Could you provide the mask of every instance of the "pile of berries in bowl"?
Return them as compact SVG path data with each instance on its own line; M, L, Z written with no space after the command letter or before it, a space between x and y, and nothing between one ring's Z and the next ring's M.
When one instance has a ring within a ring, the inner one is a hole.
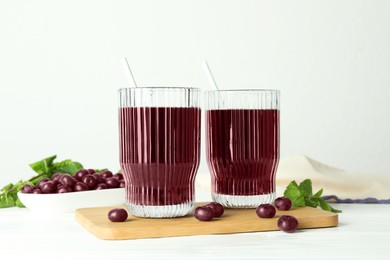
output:
M73 212L78 208L95 207L99 207L115 205L124 205L125 201L125 182L121 173L114 174L110 171L106 170L97 172L89 169L82 169L73 175L62 173L55 173L49 178L43 178L35 185L25 184L18 193L18 197L23 205L30 210L39 214Z
M97 190L117 188L125 188L125 182L121 173L114 174L108 170L97 172L92 169L81 169L73 176L66 173L57 173L53 174L51 178L44 178L39 181L35 186L31 184L25 184L22 188L21 193L43 194L63 193L84 191L93 190Z

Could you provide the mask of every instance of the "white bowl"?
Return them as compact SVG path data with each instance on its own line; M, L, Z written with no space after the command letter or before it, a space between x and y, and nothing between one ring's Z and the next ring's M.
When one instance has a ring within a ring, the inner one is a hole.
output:
M115 189L93 190L89 191L73 192L57 194L28 194L19 192L18 196L20 200L26 207L33 211L58 213L67 212L74 212L78 208L113 206L120 206L125 204L125 188L115 188Z

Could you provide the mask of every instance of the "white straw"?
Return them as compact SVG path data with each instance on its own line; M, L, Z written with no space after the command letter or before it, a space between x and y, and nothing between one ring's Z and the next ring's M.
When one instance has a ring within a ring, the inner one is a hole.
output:
M209 66L207 62L208 61L203 61L203 68L209 81L210 85L212 85L216 90L220 90L219 89L213 76Z
M126 58L127 57L123 57L121 58L122 68L124 73L131 88L137 88L137 84L130 67Z

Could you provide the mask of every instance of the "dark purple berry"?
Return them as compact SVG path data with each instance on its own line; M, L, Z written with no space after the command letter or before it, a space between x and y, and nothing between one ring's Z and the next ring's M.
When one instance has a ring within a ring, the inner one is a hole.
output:
M36 187L41 188L41 185L46 182L51 180L47 178L44 178L40 180L36 185Z
M276 210L274 206L270 204L260 204L256 209L256 214L261 218L273 218L275 216L276 212Z
M120 180L119 183L120 185L119 186L120 188L124 188L125 186L125 181L124 180Z
M56 187L52 181L48 181L41 184L40 190L41 188L42 193L48 194L51 193L55 193L56 191Z
M126 210L121 208L117 208L110 210L108 214L108 219L113 222L124 222L128 218L128 214Z
M23 186L21 190L22 193L32 193L35 188L36 187L30 184L27 184L23 185Z
M97 179L98 184L99 183L105 183L106 179L101 176L101 175L97 173L97 174L92 175Z
M112 176L118 179L118 180L122 180L124 178L122 173L117 173Z
M224 207L220 204L216 202L212 202L204 206L211 208L213 212L213 217L219 217L223 215L224 211Z
M86 184L89 188L90 190L95 189L95 188L97 184L97 180L95 176L91 175L88 175L83 177L82 182Z
M111 171L106 170L106 171L101 172L100 175L105 179L113 177L113 175Z
M106 183L108 188L118 188L120 184L118 180L116 178L112 177L106 179Z
M96 173L97 172L93 169L89 169L86 171L88 171L90 175L91 173L91 175Z
M96 190L107 189L107 185L104 183L98 183L96 187Z
M64 186L74 187L75 183L76 185L76 180L71 176L66 174L60 177L62 178L59 179L59 183L63 185Z
M42 192L39 188L35 188L37 189L34 189L32 193L35 194L42 194Z
M59 181L59 179L65 174L61 173L56 173L52 175L51 180L54 181Z
M279 210L285 211L290 209L292 204L291 200L285 197L280 197L275 200L275 207Z
M80 169L79 172L78 170L74 176L77 181L81 181L83 178L84 177L90 174L88 170L86 169Z
M295 217L288 215L282 215L278 220L278 228L283 231L289 233L291 233L295 231L298 227L298 221Z
M57 191L57 193L66 193L71 192L73 191L71 187L67 186L62 186L64 187L60 187Z
M81 191L85 191L89 190L89 188L85 183L81 182L77 182L74 186L74 191L78 192Z
M209 207L204 206L200 206L195 209L195 218L199 220L200 221L209 221L213 219L213 210Z

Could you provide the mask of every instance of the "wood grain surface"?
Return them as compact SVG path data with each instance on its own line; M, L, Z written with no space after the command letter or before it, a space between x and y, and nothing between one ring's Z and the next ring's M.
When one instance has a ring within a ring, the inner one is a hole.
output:
M257 216L254 209L226 209L223 216L207 222L201 222L194 218L193 214L181 218L161 219L139 218L129 214L127 221L114 223L109 220L107 216L110 209L117 208L126 208L121 206L114 207L82 208L76 210L76 220L85 228L94 235L101 239L110 240L117 240L166 237L219 234L228 234L248 232L252 232L271 231L278 230L277 223L278 217L285 215L291 215L297 217L299 224L299 229L310 228L314 228L333 227L338 225L338 216L337 214L310 207L294 208L287 211L277 211L276 216L271 219L262 219ZM197 206L207 204L208 203L197 203Z

